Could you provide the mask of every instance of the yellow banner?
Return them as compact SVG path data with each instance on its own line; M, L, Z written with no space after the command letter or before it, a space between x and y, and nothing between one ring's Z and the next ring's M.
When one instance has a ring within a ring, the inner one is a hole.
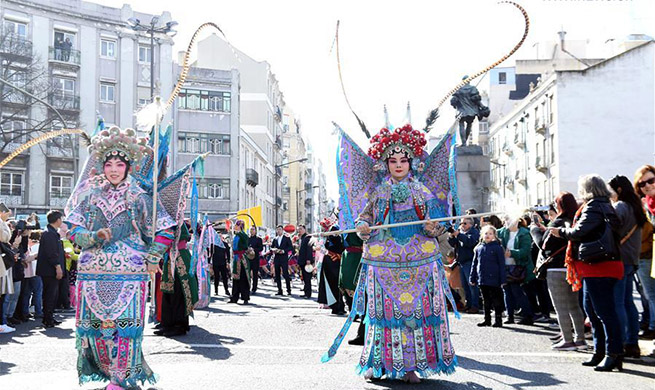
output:
M257 206L250 208L237 211L237 219L243 220L245 224L245 229L246 231L253 226L253 222L258 226L262 226L262 210L261 206Z

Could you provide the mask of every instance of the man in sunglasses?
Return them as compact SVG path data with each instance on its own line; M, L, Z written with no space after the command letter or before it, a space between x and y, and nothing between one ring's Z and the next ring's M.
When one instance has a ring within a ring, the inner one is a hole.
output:
M475 227L473 218L463 218L461 222L458 230L454 230L448 240L449 244L455 249L456 259L456 264L461 267L460 276L461 274L462 285L466 295L466 302L465 311L470 314L475 314L479 313L479 287L469 285L469 277L471 272L472 262L474 254L474 247L478 244L480 237L479 230Z

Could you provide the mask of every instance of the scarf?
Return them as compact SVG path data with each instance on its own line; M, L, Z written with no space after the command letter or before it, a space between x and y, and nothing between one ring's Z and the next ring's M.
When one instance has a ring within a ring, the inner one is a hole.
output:
M566 270L566 279L568 283L572 286L572 291L577 292L582 288L582 281L577 270L575 266L575 259L573 255L573 246L574 244L570 239L567 245L565 260ZM576 212L573 221L572 228L576 225L579 218L582 212L586 205L586 201Z
M655 198L647 196L645 196L644 199L644 203L646 207L650 212L651 214L655 215Z

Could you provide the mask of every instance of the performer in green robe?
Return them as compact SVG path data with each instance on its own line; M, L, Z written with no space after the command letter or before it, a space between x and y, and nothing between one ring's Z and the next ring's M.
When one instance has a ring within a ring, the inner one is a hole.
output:
M162 335L168 337L183 335L189 331L189 315L191 315L195 304L198 300L198 282L195 276L190 274L191 253L187 248L187 244L191 237L189 230L186 224L182 224L176 259L173 262L170 258L164 264L162 275L161 289L163 293L162 308L161 329L155 331L155 335ZM171 275L170 266L175 266L173 278Z
M362 254L363 240L355 233L348 233L345 238L345 250L341 265L339 281L339 286L350 310L352 310L352 298L356 289L357 282L359 278L359 271Z

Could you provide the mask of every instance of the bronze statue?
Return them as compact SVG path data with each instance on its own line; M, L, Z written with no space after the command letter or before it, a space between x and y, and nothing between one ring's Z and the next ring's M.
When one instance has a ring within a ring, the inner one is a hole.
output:
M481 103L481 98L478 89L474 86L470 85L470 83L467 83L456 91L450 101L451 105L458 110L459 125L459 129L461 140L461 145L466 146L469 137L471 133L471 127L476 115L480 121L481 120L489 116L490 112L489 108L485 106ZM469 76L464 76L461 80L466 80Z

